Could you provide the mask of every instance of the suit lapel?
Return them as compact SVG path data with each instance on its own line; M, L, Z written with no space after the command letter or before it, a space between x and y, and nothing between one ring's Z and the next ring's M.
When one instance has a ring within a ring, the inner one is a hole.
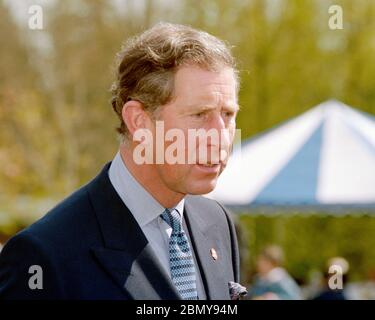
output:
M192 243L199 265L206 291L207 299L212 300L226 300L230 299L229 293L228 284L223 274L222 267L219 260L214 260L210 252L211 248L216 248L216 244L211 241L212 237L209 235L212 233L218 232L216 226L207 221L202 218L205 213L202 209L187 197L185 203L185 208L184 217L186 217L186 223L188 227Z
M132 214L122 201L112 186L108 176L109 163L104 168L100 174L88 186L88 191L97 217L104 242L104 246L91 248L96 259L102 266L110 276L131 298L136 299L154 300L159 299L181 299L170 278L164 270L141 229Z
M114 250L105 248L93 248L92 250L97 260L105 269L113 280L122 288L126 291L127 295L136 300L156 300L160 299L173 300L180 299L179 295L168 276L160 265L149 243L138 255L129 254L125 251Z

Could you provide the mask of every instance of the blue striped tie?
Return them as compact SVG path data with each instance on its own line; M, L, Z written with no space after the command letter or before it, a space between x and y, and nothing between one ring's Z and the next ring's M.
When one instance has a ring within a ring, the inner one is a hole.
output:
M174 209L171 211L166 209L161 216L172 228L172 233L169 240L169 251L171 275L173 281L177 289L184 300L197 300L196 277L194 262L187 238L182 228L182 224L181 217L178 211Z

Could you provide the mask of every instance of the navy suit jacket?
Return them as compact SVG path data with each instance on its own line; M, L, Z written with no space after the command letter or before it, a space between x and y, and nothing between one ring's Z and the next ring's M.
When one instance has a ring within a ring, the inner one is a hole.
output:
M143 299L147 300L168 299L181 299L170 278L161 265L142 231L131 213L115 191L108 177L109 162L97 177L67 198L39 220L10 239L3 248L0 257L0 299ZM239 257L235 229L227 211L217 202L198 196L186 196L184 216L202 278L205 291L208 299L229 299L228 281L239 282ZM29 282L34 273L28 273L31 265L41 266L43 273L42 289L30 289ZM218 258L214 260L210 252L211 248L215 248Z

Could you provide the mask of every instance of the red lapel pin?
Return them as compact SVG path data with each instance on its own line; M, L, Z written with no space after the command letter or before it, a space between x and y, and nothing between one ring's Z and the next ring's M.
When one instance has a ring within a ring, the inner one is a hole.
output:
M211 255L214 260L217 260L218 258L218 256L216 250L213 248L211 248L210 251Z

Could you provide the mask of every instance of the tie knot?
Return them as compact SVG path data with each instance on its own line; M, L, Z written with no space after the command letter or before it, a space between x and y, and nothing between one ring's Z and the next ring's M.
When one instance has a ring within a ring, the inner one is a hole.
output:
M180 232L181 230L181 217L178 211L174 209L171 212L169 209L165 209L165 210L161 215L162 219L169 225L172 227L173 232Z

